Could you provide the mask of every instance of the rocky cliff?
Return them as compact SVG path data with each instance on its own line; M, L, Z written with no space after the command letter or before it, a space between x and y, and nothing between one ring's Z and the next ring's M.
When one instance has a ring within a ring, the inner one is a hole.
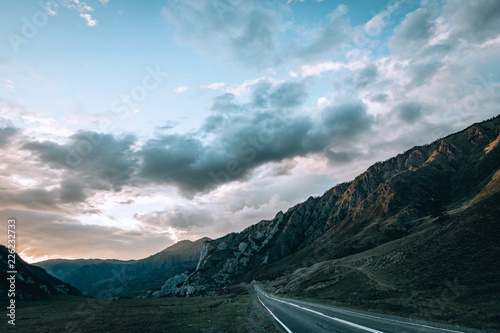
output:
M431 215L446 220L446 211L462 206L482 192L492 180L500 165L500 116L474 125L460 132L435 141L430 144L413 148L388 160L373 165L351 182L340 184L327 191L320 197L312 197L284 212L279 212L273 219L261 221L239 233L232 233L218 239L204 243L196 270L186 278L181 287L179 283L173 292L182 295L216 294L221 287L241 281L250 281L280 259L326 239L333 245L328 248L328 253L321 254L321 259L333 259L360 252L408 235L417 230L422 217ZM314 260L318 260L319 254L314 254Z

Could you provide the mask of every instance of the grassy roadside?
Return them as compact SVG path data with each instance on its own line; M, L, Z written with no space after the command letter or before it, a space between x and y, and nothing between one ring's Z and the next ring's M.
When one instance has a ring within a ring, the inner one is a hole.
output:
M207 332L273 332L274 325L271 321L256 304L253 292L245 294L211 297L189 298L124 299L105 300L70 296L54 296L42 301L34 301L18 302L16 314L16 327L11 327L5 322L1 325L8 326L5 332L37 332L41 333L58 332L86 333L99 332Z

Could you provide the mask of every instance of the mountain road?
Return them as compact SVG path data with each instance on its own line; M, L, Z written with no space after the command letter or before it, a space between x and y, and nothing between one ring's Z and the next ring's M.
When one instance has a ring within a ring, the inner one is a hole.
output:
M314 333L328 332L351 333L392 333L467 333L480 332L476 330L458 328L439 324L431 323L361 311L351 310L307 302L288 299L271 295L263 291L258 285L253 285L258 298L261 303L278 323L283 331L289 333L316 332Z

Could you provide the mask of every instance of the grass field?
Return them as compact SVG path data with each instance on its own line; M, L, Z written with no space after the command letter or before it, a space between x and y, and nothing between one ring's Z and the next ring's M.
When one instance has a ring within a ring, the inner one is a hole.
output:
M42 301L34 301L18 302L15 327L2 323L3 328L7 326L6 332L46 333L109 332L211 332L271 332L275 331L274 323L265 314L255 301L253 294L192 298L121 299L104 300L71 296L54 296Z

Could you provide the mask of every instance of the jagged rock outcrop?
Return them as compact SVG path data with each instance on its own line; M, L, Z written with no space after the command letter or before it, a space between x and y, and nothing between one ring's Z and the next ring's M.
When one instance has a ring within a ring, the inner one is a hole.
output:
M450 208L462 204L477 195L499 168L500 154L498 148L492 147L500 132L500 117L474 125L461 132L445 137L425 146L415 147L388 160L373 165L351 182L340 184L327 191L320 197L312 197L284 212L280 212L271 220L265 220L238 233L233 233L212 241L205 242L196 270L189 275L177 294L182 295L215 294L224 286L243 280L252 281L252 272L264 270L266 266L302 249L323 238L335 239L339 246L330 250L329 257L339 257L365 250L406 235L419 217L429 214L431 205L436 202Z
M146 298L152 297L154 298L172 295L176 293L179 289L178 285L183 283L186 279L188 275L187 276L187 272L186 272L174 276L168 279L159 290L155 291L150 291L146 294Z

